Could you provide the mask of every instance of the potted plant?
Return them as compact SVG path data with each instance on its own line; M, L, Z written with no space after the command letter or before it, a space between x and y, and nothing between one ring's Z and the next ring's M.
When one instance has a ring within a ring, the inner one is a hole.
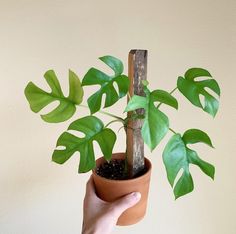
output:
M114 74L110 76L95 68L90 68L81 81L73 71L69 70L69 97L64 96L60 84L54 71L49 69L44 76L51 89L50 93L41 89L30 81L25 89L25 95L30 105L31 110L36 113L52 102L59 101L59 105L49 113L41 116L44 121L51 123L66 121L74 115L77 107L86 107L82 104L85 86L100 85L99 89L87 99L87 104L91 114L80 118L71 123L66 131L62 133L58 139L51 159L56 163L63 164L76 152L80 153L79 173L84 173L92 170L96 191L101 198L108 201L112 201L130 192L139 191L142 195L141 201L135 206L124 212L118 220L118 225L128 225L138 222L145 214L151 170L151 163L143 154L143 142L153 151L165 136L169 130L173 133L163 151L163 161L166 169L168 181L172 187L176 199L191 192L194 187L193 180L189 168L189 164L195 164L207 175L214 179L214 166L202 160L198 155L189 145L201 142L213 147L211 140L206 133L198 129L188 129L182 134L176 132L170 127L168 118L160 109L161 105L165 104L178 110L178 102L173 95L174 91L179 91L194 105L214 117L217 112L219 104L218 99L209 93L207 88L220 97L220 88L216 81L206 69L200 68L189 68L183 76L179 76L177 80L177 86L170 92L158 89L151 90L145 76L147 51L131 50L129 57L129 77L123 74L123 63L118 59L112 56L105 56L98 58L113 70ZM120 153L113 153L113 149L116 139L116 133L108 126L116 121L120 122L126 133L127 137L123 144L127 143L126 152ZM123 109L124 113L129 112L126 117L118 116L101 109L108 108L127 95L128 103ZM96 161L93 145L93 141L97 141L101 149L103 156ZM94 115L99 112L111 117L111 121L105 125L99 118ZM83 133L83 137L74 135L71 130ZM105 103L102 108L102 98L105 94ZM200 99L201 94L204 98L203 104ZM118 90L114 86L114 81L118 85ZM180 177L176 176L182 170ZM139 56L143 55L144 60Z

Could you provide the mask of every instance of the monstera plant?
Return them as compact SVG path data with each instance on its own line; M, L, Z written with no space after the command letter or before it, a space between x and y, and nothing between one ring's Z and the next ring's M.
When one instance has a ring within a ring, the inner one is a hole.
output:
M161 105L167 105L178 110L178 101L173 95L174 92L178 91L185 96L188 101L208 114L214 117L216 115L219 105L218 99L215 96L220 96L220 88L216 81L206 69L200 68L191 68L186 71L184 75L178 77L176 87L170 92L159 89L151 89L147 81L142 83L145 96L134 95L130 97L127 106L124 106L123 115L127 112L133 113L128 117L114 115L101 109L106 109L115 104L123 97L127 97L130 83L128 77L123 72L123 63L118 59L112 56L104 56L99 59L113 70L113 74L109 75L95 68L90 68L81 81L73 71L69 70L69 95L65 97L57 77L54 71L50 70L45 73L44 77L51 89L51 92L46 92L30 81L25 89L25 95L33 112L37 113L52 102L59 101L59 105L49 113L41 116L44 121L51 123L56 123L65 121L71 118L75 114L76 109L87 107L90 111L90 115L83 117L78 113L79 118L70 124L67 130L60 135L57 141L55 150L52 155L52 160L57 163L63 164L76 152L80 152L79 173L87 172L96 167L93 141L98 142L105 159L109 162L111 159L114 145L116 141L116 133L108 126L114 122L120 122L126 131L128 118L141 119L143 122L141 133L143 140L148 147L153 151L170 130L173 134L163 151L163 160L167 173L167 177L170 184L173 188L175 199L192 191L194 187L193 180L189 168L190 164L196 165L207 175L214 179L214 175L215 171L214 166L202 160L199 156L197 152L191 149L191 145L197 143L204 143L213 148L212 143L207 133L199 129L188 129L183 134L175 132L169 125L169 120L167 116L161 109ZM87 86L99 85L98 90L87 99L87 105L82 104L85 90ZM99 112L111 117L111 121L105 124L99 118L94 115ZM70 130L78 131L84 134L84 137L75 136ZM142 115L135 112L142 107L146 111ZM127 167L124 167L123 175L127 174ZM102 103L102 98L105 94L105 104ZM181 175L177 180L177 177L181 170ZM204 97L204 100L200 100L200 96ZM113 86L115 82L117 87ZM210 93L216 93L214 96Z

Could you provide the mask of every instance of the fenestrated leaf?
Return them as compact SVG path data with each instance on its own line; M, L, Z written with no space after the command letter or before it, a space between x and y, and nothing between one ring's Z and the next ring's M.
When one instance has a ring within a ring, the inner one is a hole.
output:
M69 94L68 99L72 101L73 102L78 105L79 104L82 102L84 93L82 86L81 88L81 83L78 77L73 71L69 70Z
M112 56L107 55L109 56L105 56L98 58L102 61L107 65L114 71L116 76L122 74L123 72L124 66L123 68L123 63L118 59Z
M194 187L194 185L192 177L189 171L189 170L188 166L183 172L183 173L177 182L174 188L175 199L176 199L189 193L193 191Z
M206 70L201 68L192 68L188 69L185 73L185 75L184 75L186 79L190 80L194 80L194 78L206 76L207 77L212 77L210 73Z
M153 90L151 94L152 96L154 101L158 101L158 102L166 104L176 109L178 109L178 103L175 97L174 97L169 93L163 90L154 90L154 92Z
M125 109L125 112L132 111L140 108L144 108L145 110L145 116L143 124L141 131L143 140L149 147L151 151L157 146L164 137L168 131L169 127L169 122L168 118L165 114L155 107L154 103L155 99L152 95L147 88L145 88L146 96L147 97L144 97L136 95L132 96L132 97Z
M210 164L204 161L199 157L195 151L188 148L186 144L190 144L198 142L202 142L201 137L199 137L199 132L203 132L197 129L192 129L196 131L192 131L191 132L192 128L184 133L185 137L185 141L180 134L174 134L168 142L163 152L163 160L167 173L167 177L170 184L174 189L175 198L177 198L191 192L194 188L194 186L191 174L189 170L189 164L193 164L198 166L205 174L209 176L213 179L215 171L214 167ZM176 178L178 174L182 169L182 173L175 185ZM203 138L204 141L209 143L210 141ZM192 136L186 138L187 135ZM194 138L194 133L196 135Z
M100 85L100 89L88 98L87 102L89 107L92 115L93 114L101 109L101 103L103 94L106 94L104 108L108 107L112 105L127 94L129 87L129 80L127 76L123 75L123 66L122 62L118 59L114 57L110 56L106 56L98 58L102 61L107 65L114 71L114 75L110 76L95 68L91 68L85 75L82 81L82 86L96 85ZM119 90L117 94L117 92L114 86L113 82L116 82Z
M168 180L171 186L173 187L176 177L181 168L186 168L188 165L187 161L186 148L183 141L182 142L181 135L179 134L174 134L168 142L163 152L163 160L166 168Z
M186 146L186 150L188 157L189 162L196 165L207 175L214 179L214 176L215 170L214 166L202 160L194 150L188 148L186 144L204 143L213 148L214 148L211 141L210 137L204 131L197 129L190 129L186 131L185 131L182 138L183 141Z
M210 114L214 117L216 115L219 105L219 101L208 92L207 93L206 88L208 88L218 95L219 97L220 95L220 89L218 84L216 80L212 79L212 77L210 73L206 70L201 68L191 68L185 73L185 77L179 77L177 82L177 86L180 92L194 105L201 108L206 112ZM201 81L194 81L196 80L194 79L199 77L210 77L210 79L206 79ZM200 95L204 95L204 105L203 107L200 101Z
M169 129L169 122L168 117L154 106L153 102L150 101L146 109L145 117L141 132L145 143L149 146L149 147L152 152L155 148L161 141L167 133Z
M44 77L51 89L51 94L45 91L36 86L33 82L29 82L25 90L25 95L30 105L31 110L36 113L37 113L49 104L55 101L59 101L60 103L56 108L47 114L40 116L44 121L53 123L62 122L70 118L74 113L76 109L75 105L80 104L83 98L83 90L79 79L73 71L69 70L69 96L65 97L61 89L61 87L54 71L50 70L45 73Z
M186 145L189 144L193 144L201 142L206 144L210 146L211 147L213 147L212 143L209 136L204 132L202 130L196 129L190 129L186 131L184 132L186 133L184 133L182 138Z
M57 142L57 146L64 146L66 149L56 149L53 153L52 160L57 163L62 164L68 160L76 151L80 152L80 157L79 172L81 173L89 171L95 167L95 158L94 154L93 141L97 141L101 149L104 156L107 160L110 160L112 155L112 150L114 146L116 139L116 135L112 130L108 128L104 128L104 125L101 120L94 116L86 116L71 123L68 130L75 130L84 133L85 137L82 138L74 135L68 132L64 132L59 138Z
M174 189L175 198L177 199L179 197L191 192L192 191L194 187L193 182L191 175L189 171L189 164L186 151L186 148L180 134L174 134L167 144L164 150L163 155L163 159L164 163L167 173L167 177L170 184L173 188L176 177L180 170L183 169L183 172L179 180L178 180Z
M186 148L187 150L187 152L189 163L197 165L204 173L213 179L214 179L215 170L214 166L207 162L202 160L195 151L188 148Z

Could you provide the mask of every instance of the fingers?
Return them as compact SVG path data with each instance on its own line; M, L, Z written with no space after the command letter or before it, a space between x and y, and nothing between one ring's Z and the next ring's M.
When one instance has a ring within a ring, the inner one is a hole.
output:
M105 205L103 204L108 204L108 202L104 201L97 196L96 190L94 182L92 175L91 175L86 185L86 191L85 198L87 201L88 199L90 203L102 204Z
M134 192L132 193L127 195L121 198L113 203L112 204L114 210L117 215L118 215L122 214L125 210L133 206L138 203L141 198L141 194L138 192Z

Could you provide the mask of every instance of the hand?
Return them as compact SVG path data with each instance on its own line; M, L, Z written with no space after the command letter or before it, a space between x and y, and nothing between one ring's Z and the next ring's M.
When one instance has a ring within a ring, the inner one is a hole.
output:
M140 192L134 192L123 197L113 202L106 202L97 197L95 190L94 183L91 176L88 182L87 182L85 198L84 197L83 218L83 223L82 234L110 234L113 229L116 225L118 219L121 214L127 209L133 206L140 200L141 196Z

